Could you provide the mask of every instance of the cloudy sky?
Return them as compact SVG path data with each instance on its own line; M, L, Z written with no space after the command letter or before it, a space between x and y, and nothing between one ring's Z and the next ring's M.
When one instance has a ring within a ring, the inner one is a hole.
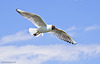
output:
M47 0L49 1L45 0L1 0L0 3L0 46L0 64L10 64L8 63L15 64L74 64L100 64L100 36L100 0ZM73 45L66 42L62 41L55 36L50 34L44 34L44 36L36 37L30 35L28 31L29 28L37 28L32 23L20 15L16 12L16 9L20 9L26 11L37 14L38 15L48 24L52 24L56 26L58 28L62 29L68 33L77 43L77 45Z

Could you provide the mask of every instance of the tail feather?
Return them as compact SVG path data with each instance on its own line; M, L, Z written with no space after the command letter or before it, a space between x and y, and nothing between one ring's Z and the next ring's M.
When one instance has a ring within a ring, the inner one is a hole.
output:
M36 36L34 37L39 37L41 34L43 37L43 33L39 33L37 29L35 28L29 28L29 30L30 34Z
M37 31L37 29L35 28L29 28L29 31L31 35L35 34Z

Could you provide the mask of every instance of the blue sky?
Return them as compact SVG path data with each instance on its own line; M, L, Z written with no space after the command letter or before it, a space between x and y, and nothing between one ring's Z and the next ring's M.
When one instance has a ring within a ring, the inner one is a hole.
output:
M2 61L16 62L16 64L74 64L72 63L77 64L100 64L100 60L99 62L100 56L100 14L100 0L47 0L11 0L5 1L7 0L1 0L0 3L0 18L1 16L0 27L1 31L0 32L0 58L1 64L2 64ZM48 24L52 24L56 26L58 28L62 29L68 33L78 44L77 45L73 45L60 40L57 37L47 33L42 36L36 38L30 35L28 31L28 28L36 28L32 23L20 15L16 12L16 9L20 9L29 12L34 13L38 15Z

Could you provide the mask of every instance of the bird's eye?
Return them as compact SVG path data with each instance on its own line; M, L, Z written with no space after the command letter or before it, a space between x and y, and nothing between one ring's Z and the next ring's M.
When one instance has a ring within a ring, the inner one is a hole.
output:
M56 29L55 28L54 24L53 26L52 24L52 30Z

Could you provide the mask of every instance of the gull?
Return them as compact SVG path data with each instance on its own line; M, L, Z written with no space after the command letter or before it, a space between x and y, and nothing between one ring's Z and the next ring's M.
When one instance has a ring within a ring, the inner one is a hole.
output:
M76 44L76 42L64 31L55 27L54 25L49 25L44 22L41 18L41 17L35 14L24 11L20 10L21 9L16 9L16 11L27 19L31 21L37 28L29 28L29 30L30 34L36 36L40 36L41 33L43 37L43 33L50 33L56 36L60 39L67 42L74 44Z

